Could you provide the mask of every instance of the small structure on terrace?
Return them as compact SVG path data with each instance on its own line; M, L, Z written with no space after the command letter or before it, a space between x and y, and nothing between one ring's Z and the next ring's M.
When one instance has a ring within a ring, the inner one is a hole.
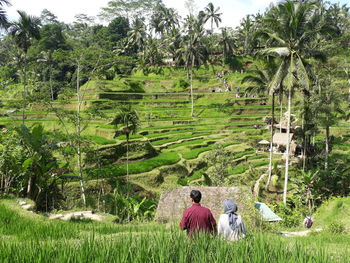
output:
M258 142L258 149L259 147L258 151L265 152L269 152L270 150L270 142L266 140L262 140Z
M220 214L223 212L223 201L230 199L237 203L238 207L238 213L243 214L248 214L252 215L254 210L254 204L252 198L251 190L247 187L208 187L200 186L196 187L192 186L186 186L165 192L162 194L157 208L156 219L161 222L170 222L174 221L179 222L185 209L191 205L189 198L191 190L199 190L202 194L202 199L201 204L211 210L215 218L218 219Z
M287 134L288 128L287 121L288 113L287 111L279 124L274 119L273 124L270 117L265 117L265 123L267 124L266 128L270 130L272 125L274 130L273 143L273 153L280 153L285 154L288 138ZM295 135L296 131L299 127L295 125L297 120L293 114L291 117L290 133L289 135L290 147L290 151L291 155L296 155L298 148L300 149L297 144ZM264 140L258 143L259 151L270 151L269 146L263 144L269 142Z
M287 137L288 139L287 133L275 133L273 137L273 146L274 144L273 151L276 153L285 153L287 144ZM290 133L289 135L290 147L290 152L293 156L294 155L296 151L297 145L294 139L294 133Z

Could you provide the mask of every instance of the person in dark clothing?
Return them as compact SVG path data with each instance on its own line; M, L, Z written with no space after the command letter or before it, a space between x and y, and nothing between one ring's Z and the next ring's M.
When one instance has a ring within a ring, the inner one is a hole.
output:
M207 208L200 205L201 197L201 192L197 190L192 190L190 194L190 199L192 203L192 206L186 209L183 214L182 219L180 223L180 227L182 230L186 230L188 235L191 236L195 232L200 231L209 233L213 233L216 229L216 222L210 210Z

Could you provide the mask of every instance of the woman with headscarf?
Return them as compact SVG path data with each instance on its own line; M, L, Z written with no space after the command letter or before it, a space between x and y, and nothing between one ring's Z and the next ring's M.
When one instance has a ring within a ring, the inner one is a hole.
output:
M243 221L240 215L236 214L237 210L237 205L231 200L225 200L223 204L224 206L224 214L221 214L219 219L218 226L218 234L222 234L227 240L231 241L235 241L245 237L246 229L244 225Z

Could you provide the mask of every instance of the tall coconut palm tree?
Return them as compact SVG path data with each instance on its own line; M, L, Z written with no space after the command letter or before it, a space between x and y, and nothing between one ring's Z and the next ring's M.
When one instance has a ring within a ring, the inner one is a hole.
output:
M244 56L245 55L249 55L252 49L253 41L254 36L255 32L254 16L250 15L248 15L244 18L243 18L238 29L238 36L240 41L243 48L242 52Z
M345 117L345 113L342 108L342 104L344 100L343 96L334 86L331 80L331 76L329 74L323 86L315 95L312 99L314 103L314 112L317 117L317 121L324 127L326 136L325 141L325 162L324 167L326 171L328 168L328 159L330 151L330 127L336 124L340 119Z
M270 126L271 124L270 135L270 153L269 158L268 177L266 185L266 189L268 189L270 182L272 174L273 154L273 143L275 116L275 95L280 91L278 90L271 89L270 84L276 69L275 63L271 62L266 64L264 69L257 68L251 72L255 75L249 75L243 78L241 82L242 84L245 83L251 84L246 90L246 92L255 92L258 94L271 95L272 99L271 110L271 121Z
M181 64L182 58L182 54L178 52L182 44L183 40L183 35L181 34L181 30L178 28L175 27L171 29L171 30L166 36L165 43L167 51L172 55L173 61L177 63L177 64Z
M127 148L126 155L127 159L126 160L126 164L127 172L126 176L127 182L129 179L129 144L130 134L136 134L137 131L140 125L139 115L135 109L133 109L131 105L127 105L119 108L118 111L117 115L116 115L111 123L113 125L118 129L117 133L125 135L126 139L126 144Z
M220 9L219 7L217 8L214 7L213 3L210 2L205 8L205 21L206 23L209 19L211 23L211 31L213 34L213 23L215 23L217 27L218 27L222 20L221 21L221 17L222 13L218 13L218 12Z
M174 8L167 8L162 4L160 4L156 6L153 14L150 21L150 26L154 28L155 33L159 33L163 35L170 32L174 27L179 26L179 16Z
M128 33L128 46L132 46L138 51L136 52L140 52L144 51L147 35L146 31L146 27L143 20L138 18L136 18L131 29Z
M188 77L190 81L191 110L191 117L194 117L194 107L193 86L193 71L195 67L197 68L204 64L206 60L206 49L201 40L202 40L204 34L204 30L202 26L198 20L192 17L188 17L187 22L187 35L184 37L181 48L178 50L179 54L179 58L184 62Z
M34 16L29 16L26 12L22 11L17 11L20 17L18 21L11 24L9 29L10 33L18 47L23 51L24 56L22 70L24 97L28 96L27 95L27 53L30 46L31 46L34 39L40 39L40 19ZM25 103L23 103L23 118L22 120L24 124L25 114Z
M224 66L226 58L228 57L228 55L233 53L235 46L235 42L232 36L226 27L221 29L221 34L219 39L219 43L218 43L222 48L223 62L223 66Z
M316 34L322 30L321 26L314 23L315 19L314 15L315 5L311 2L299 2L288 0L279 4L268 12L264 20L265 24L264 34L268 37L268 43L270 47L263 50L261 53L278 56L281 62L271 82L270 86L272 90L277 90L282 86L286 91L288 95L287 139L286 146L285 180L284 185L283 202L286 203L288 180L290 149L291 108L292 104L292 96L296 88L305 91L309 90L309 83L310 81L305 59L319 53L316 49L309 49L309 45Z
M3 5L10 5L10 1L8 0L0 0L0 29L2 28L6 28L8 26L8 22L6 12L3 7L5 6Z

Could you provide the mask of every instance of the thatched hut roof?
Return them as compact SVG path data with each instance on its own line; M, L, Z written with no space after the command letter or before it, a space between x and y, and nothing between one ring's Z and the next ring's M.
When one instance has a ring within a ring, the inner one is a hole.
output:
M287 133L275 133L273 137L273 143L279 145L287 145ZM294 134L292 133L290 133L290 137L289 140L292 141Z
M257 143L260 145L269 145L270 143L270 142L266 140L262 140Z

